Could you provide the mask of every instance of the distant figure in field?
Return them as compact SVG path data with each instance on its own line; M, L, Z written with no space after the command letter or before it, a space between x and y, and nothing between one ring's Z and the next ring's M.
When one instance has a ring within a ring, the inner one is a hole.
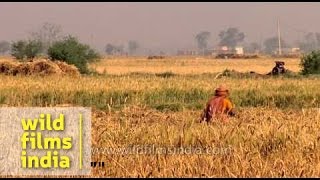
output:
M228 116L234 116L235 114L235 110L231 102L228 98L229 94L229 90L223 85L222 85L215 90L215 94L212 98L211 97L207 103L202 115L201 118L200 122L204 121L209 122L214 118L220 119L224 121L225 122L227 122Z
M286 69L284 67L285 63L282 61L275 61L276 65L273 69L272 72L273 76L274 75L284 74L286 71Z
M281 61L275 61L276 64L275 67L272 69L273 70L266 75L277 75L284 74L289 71L286 69L285 70L284 64L285 66L285 62Z

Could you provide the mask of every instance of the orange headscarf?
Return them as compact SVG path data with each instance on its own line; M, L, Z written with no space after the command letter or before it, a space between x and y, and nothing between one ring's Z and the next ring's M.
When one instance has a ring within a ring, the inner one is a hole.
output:
M215 91L215 96L225 96L225 97L229 95L229 91L226 87L225 85L220 85Z

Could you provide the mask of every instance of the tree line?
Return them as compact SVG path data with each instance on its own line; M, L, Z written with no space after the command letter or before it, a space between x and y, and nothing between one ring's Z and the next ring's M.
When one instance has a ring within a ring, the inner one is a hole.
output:
M226 46L232 49L244 42L246 36L244 32L241 32L237 27L231 27L227 29L222 31L218 35L219 39L218 46ZM278 45L279 41L277 36L271 37L264 40L263 44L256 42L251 42L244 45L245 50L252 53L257 52L268 54L272 54L278 49ZM309 32L304 36L303 40L296 42L296 47L300 48L303 52L308 53L312 51L320 48L320 33L314 32ZM208 45L210 41L211 33L207 31L202 31L196 35L195 38L199 50L204 51L208 49ZM282 47L285 48L293 47L281 37L280 42Z
M101 55L97 51L86 44L81 43L77 38L71 35L64 35L61 26L50 23L44 23L40 28L30 33L27 39L15 41L10 43L7 41L0 41L0 53L3 54L8 52L17 59L20 60L32 59L38 56L44 56L52 60L60 60L77 66L82 73L88 72L87 63L100 59ZM222 31L218 34L219 39L218 46L227 46L233 48L244 42L246 35L234 26ZM131 55L135 55L137 51L141 47L138 41L134 40L129 40L126 45L116 45L111 43L107 43L104 50L107 55L121 55L126 54ZM247 52L254 52L259 51L268 54L272 54L278 47L278 37L270 37L263 42L263 46L256 42L251 42L244 47ZM319 48L320 44L320 33L315 32L311 32L306 34L303 40L297 43L302 51L308 53ZM202 31L195 35L194 39L197 44L198 50L205 52L209 47L211 35L210 31ZM282 47L289 47L289 44L283 39L281 39Z
M7 41L0 41L0 53L4 54L8 52L12 49L20 49L25 47L27 52L27 56L33 56L38 48L41 53L45 54L48 49L53 42L57 40L61 39L61 31L62 31L60 26L48 23L44 23L42 27L38 31L32 32L30 36L32 40L27 43L26 41L21 41L10 43ZM222 31L218 35L219 40L218 45L221 46L227 46L232 48L243 43L246 37L245 33L240 31L237 27L231 27L227 29ZM135 55L141 46L137 40L130 40L124 45L122 44L120 45L109 43L106 44L104 51L107 55L121 55L125 54L130 55ZM260 52L268 54L272 54L278 47L278 37L271 37L266 39L263 43L253 42L247 43L243 46L247 52ZM300 48L302 51L307 53L320 48L320 33L316 32L309 32L304 36L303 40L296 42L296 46ZM211 33L207 31L202 31L195 35L195 40L197 44L198 50L203 51L208 50L211 36ZM281 44L283 48L291 47L282 37ZM17 53L16 56L22 56L21 54ZM41 49L39 43L41 41Z

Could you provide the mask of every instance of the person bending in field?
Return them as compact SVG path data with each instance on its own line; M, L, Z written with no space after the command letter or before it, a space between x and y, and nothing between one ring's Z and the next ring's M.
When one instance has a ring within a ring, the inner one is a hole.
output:
M229 94L229 90L224 86L222 85L215 90L215 93L213 97L209 99L203 112L200 122L207 121L205 122L209 122L214 118L220 119L224 121L225 122L227 122L227 116L235 116L235 110L230 99L228 99Z

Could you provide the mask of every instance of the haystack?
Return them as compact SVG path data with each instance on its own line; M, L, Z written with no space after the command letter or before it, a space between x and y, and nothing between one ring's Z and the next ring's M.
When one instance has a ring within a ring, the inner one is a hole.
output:
M42 76L49 75L65 75L76 76L80 76L80 74L78 70L74 65L70 65L66 63L58 61L53 61L42 59L38 59L40 60L35 60L30 62L26 62L20 63L22 62L6 61L0 62L0 72L1 74L10 75L38 75Z
M16 69L18 65L19 64L11 61L1 61L0 64L0 74L11 75L15 75L16 73Z
M18 74L25 75L51 75L55 74L59 75L62 74L62 70L59 67L59 66L52 62L47 60L36 60L36 61L24 63L20 64L17 68Z
M80 76L80 73L78 69L75 65L70 65L64 62L60 61L54 61L55 65L56 63L60 69L61 69L64 74L72 76Z

